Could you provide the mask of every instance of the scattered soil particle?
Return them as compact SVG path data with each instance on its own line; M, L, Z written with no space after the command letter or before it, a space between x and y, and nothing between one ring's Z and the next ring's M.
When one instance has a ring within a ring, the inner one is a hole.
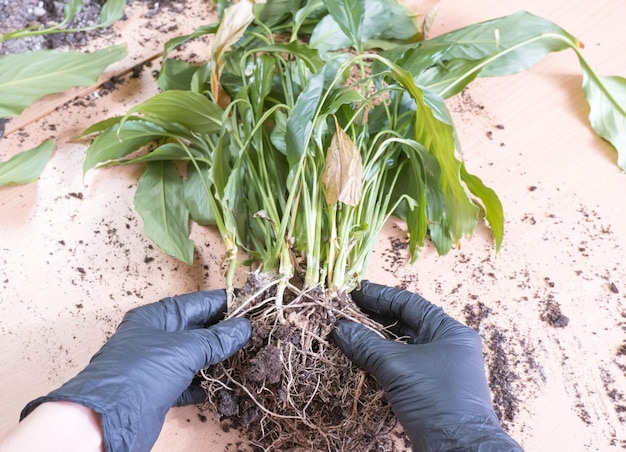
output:
M615 379L611 375L607 369L601 369L601 378L607 395L612 402L619 419L622 423L626 422L626 396L621 392L615 388Z
M67 194L68 197L72 197L77 199L82 200L84 196L83 197L83 193L79 192L72 192Z
M611 292L616 294L619 293L619 289L615 283L611 281L609 285Z
M554 298L553 294L548 294L548 298L541 302L543 305L543 310L540 315L540 319L555 328L562 328L566 327L569 323L569 318L562 314L561 310L560 305Z
M488 317L492 310L488 307L482 302L478 302L474 305L466 304L463 309L463 312L465 316L465 323L474 330L478 332L481 322Z
M514 420L519 408L519 403L514 386L515 381L520 378L511 369L515 367L510 365L508 356L506 351L507 347L507 339L500 330L496 329L492 331L486 344L490 352L487 358L487 367L489 370L488 382L492 393L494 408L497 415L501 422L505 425Z

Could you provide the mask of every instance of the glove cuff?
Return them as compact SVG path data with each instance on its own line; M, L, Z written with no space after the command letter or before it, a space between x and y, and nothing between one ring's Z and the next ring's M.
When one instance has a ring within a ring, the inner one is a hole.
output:
M78 377L67 382L60 388L44 396L33 400L25 406L20 415L20 422L43 403L61 401L76 403L92 409L100 415L104 444L107 452L149 451L156 441L164 421L164 417L153 413L141 413L139 407L133 402L133 398L115 392L115 388L99 388L98 393L83 394L85 386L77 379ZM107 400L115 401L112 406L108 406Z

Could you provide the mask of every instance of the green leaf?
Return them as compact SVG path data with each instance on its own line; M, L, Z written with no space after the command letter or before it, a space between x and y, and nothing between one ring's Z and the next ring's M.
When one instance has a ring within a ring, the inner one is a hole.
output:
M460 176L461 162L455 157L455 138L453 125L440 118L442 111L447 111L443 99L431 95L425 96L423 90L416 86L410 73L390 62L386 62L394 79L401 83L414 100L417 110L415 125L415 140L422 144L437 160L441 168L440 188L445 200L445 212L440 221L430 225L431 236L436 245L438 237L445 242L449 236L455 244L464 236L473 232L477 222L478 208L473 204L461 182Z
M468 26L445 34L433 39L383 52L384 56L413 74L419 84L426 86L440 95L448 97L458 93L477 76L503 76L523 71L531 67L550 53L575 47L579 44L575 37L548 20L523 11L511 15Z
M461 177L471 192L480 199L485 211L485 215L492 231L496 246L496 252L500 251L504 235L504 214L502 205L496 193L490 188L484 185L480 178L467 172L464 164L462 162L461 167Z
M63 21L65 23L70 23L78 13L82 10L83 6L83 0L70 0L64 5L63 12L64 16Z
M192 161L187 165L187 178L184 183L184 190L185 202L192 219L197 223L203 225L214 225L216 222L215 215L210 207L204 179L208 176L208 166L203 164L199 164L201 174Z
M140 178L135 197L135 208L144 220L144 233L160 247L164 252L189 264L193 263L194 244L189 238L189 212L186 207L184 195L183 182L174 164L170 162L153 162L147 164L145 172Z
M113 117L107 118L94 124L93 124L83 131L79 136L82 137L95 133L103 132L104 131L119 124L124 117L122 116L115 116ZM135 119L140 119L138 118L132 118Z
M30 150L19 153L7 161L0 163L0 186L16 184L26 184L37 180L45 167L55 147L55 141L50 138L39 146Z
M268 46L262 46L255 48L255 52L264 53L286 53L295 57L303 61L310 70L314 73L320 72L324 67L327 61L321 58L317 49L314 49L307 45L296 41L294 41L287 44L279 43Z
M100 11L99 24L100 27L107 27L111 25L116 21L120 19L124 16L124 11L126 4L126 0L108 0L102 7Z
M203 25L190 34L177 37L167 41L164 47L163 61L157 82L160 89L164 91L171 89L189 89L189 85L194 72L197 68L188 63L168 58L169 53L179 46L189 41L206 35L216 33L219 24Z
M85 174L91 169L103 163L121 158L137 150L143 146L167 134L165 130L152 123L143 121L129 120L121 125L116 123L112 128L106 130L97 136L87 150L86 158L83 164L83 174Z
M414 12L396 0L362 0L349 3L361 3L364 10L360 35L361 43L359 48L383 48L392 47L421 39L421 32L418 17ZM311 34L310 46L319 49L321 53L337 50L348 47L351 43L350 39L341 26L336 22L337 18L329 15L321 19Z
M189 91L169 90L152 97L128 111L127 116L138 114L142 115L148 120L157 120L161 123L168 122L179 124L188 129L195 132L204 134L219 133L222 127L222 118L223 110L216 104L201 94Z
M53 50L42 50L11 55L0 57L0 117L13 117L18 115L27 107L40 98L48 94L61 92L71 87L89 85L95 83L100 75L110 64L123 58L126 54L126 48L122 45L99 50L89 54L77 52L61 52Z
M172 90L190 90L191 85L194 75L197 71L199 67L185 61L169 59L163 62L164 63L159 74L158 83L159 88L163 91Z
M583 76L583 89L590 108L589 119L591 126L596 133L614 146L618 154L618 166L626 172L626 79L618 76L599 76L579 54Z
M353 47L359 51L361 50L362 36L362 32L365 13L365 2L362 0L325 0L324 2L329 12L333 19L341 29L344 34L349 38Z
M311 77L305 89L298 98L288 118L286 126L286 135L285 139L289 164L292 168L296 166L305 152L309 140L313 125L313 120L322 95L324 84L324 72Z
M165 143L144 155L130 159L124 159L113 161L99 166L105 166L123 164L133 164L160 161L178 161L191 160L192 158L201 159L202 157L201 153L191 148L185 149L180 143ZM188 150L191 154L191 156L189 155Z

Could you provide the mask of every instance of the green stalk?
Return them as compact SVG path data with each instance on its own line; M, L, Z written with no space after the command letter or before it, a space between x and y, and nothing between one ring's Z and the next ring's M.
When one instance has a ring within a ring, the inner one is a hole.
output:
M328 243L328 256L326 262L326 269L327 280L329 283L334 280L335 268L334 270L335 260L335 255L336 249L338 245L337 240L337 203L328 206L329 212L330 222L331 220L330 229L330 237Z
M207 199L209 203L209 207L214 214L216 225L225 247L225 258L228 264L226 276L227 308L228 312L232 308L232 304L234 296L234 280L237 261L237 248L235 236L231 237L225 225L225 223L221 215L225 214L225 210L218 207L215 199L207 181L200 168L196 159L182 139L176 138L176 140L185 151L190 159L201 178L203 186L207 195Z

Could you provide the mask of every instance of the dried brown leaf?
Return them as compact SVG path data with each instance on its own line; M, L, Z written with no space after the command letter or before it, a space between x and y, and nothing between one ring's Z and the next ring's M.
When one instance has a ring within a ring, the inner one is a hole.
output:
M327 204L334 204L338 201L348 205L355 206L359 203L361 196L362 162L360 153L357 146L335 120L336 124L336 131L332 139L327 153L324 172L322 175L322 183L326 191L326 200Z

